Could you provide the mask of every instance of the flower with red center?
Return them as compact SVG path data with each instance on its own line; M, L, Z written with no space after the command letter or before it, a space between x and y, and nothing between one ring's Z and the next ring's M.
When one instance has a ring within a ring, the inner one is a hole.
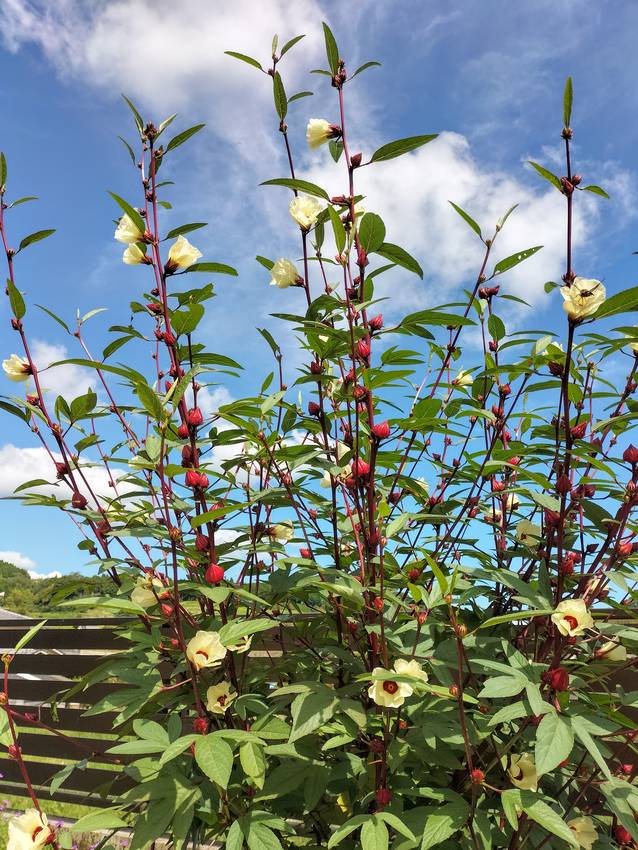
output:
M593 618L589 614L585 600L580 598L563 601L559 603L551 617L560 634L567 637L573 637L578 635L587 629L592 628L594 624Z
M385 439L390 436L390 427L387 421L386 421L376 424L371 427L371 432L376 439L380 440Z
M212 686L207 690L206 699L207 699L206 706L207 710L216 714L224 714L232 702L237 696L237 692L233 689L228 682L222 682L217 685Z
M519 788L529 790L536 791L537 787L538 779L535 762L533 757L527 753L523 753L522 755L510 755L510 764L507 772L512 783Z
M203 422L203 415L201 410L199 407L195 407L188 410L186 418L188 425L195 427L200 426Z
M52 842L56 838L45 814L34 809L30 809L20 816L11 818L8 825L8 842L5 850L37 850Z
M191 664L198 670L205 668L215 667L219 666L227 654L227 649L222 644L220 640L219 633L214 631L198 631L190 640L186 647L186 655Z
M223 580L225 571L222 567L212 561L207 568L205 574L205 581L210 584L214 585L218 584Z

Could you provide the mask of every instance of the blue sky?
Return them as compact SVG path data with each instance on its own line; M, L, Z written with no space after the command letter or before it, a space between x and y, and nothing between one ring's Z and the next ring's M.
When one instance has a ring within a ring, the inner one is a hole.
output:
M258 187L261 180L286 175L267 78L222 54L230 48L267 60L271 36L308 35L281 65L287 92L310 89L317 93L291 107L289 125L300 174L341 194L344 174L329 163L326 148L310 154L304 144L305 123L312 116L337 121L334 93L322 78L306 72L323 64L322 19L330 23L350 69L372 58L384 64L361 75L346 93L352 147L369 153L385 141L419 133L441 132L441 138L417 152L360 174L366 208L383 214L390 238L410 250L426 269L424 283L400 273L391 279L384 314L452 300L476 273L479 247L446 202L449 198L464 207L488 230L511 204L520 205L501 238L500 256L541 243L546 247L508 278L507 288L534 304L533 322L516 312L508 316L511 326L555 327L559 300L543 293L543 282L561 275L564 242L562 198L524 164L531 158L559 173L561 93L566 75L573 75L576 170L611 193L610 201L579 194L575 236L577 273L603 279L610 292L636 283L636 177L638 64L633 37L638 25L638 6L632 2L530 1L516 4L486 0L360 2L353 4L299 0L235 0L233 4L130 0L60 0L56 3L4 0L0 12L0 147L8 155L10 196L38 195L41 201L18 208L8 225L16 238L40 228L56 227L56 235L19 256L18 281L30 303L43 303L66 318L99 306L110 309L89 324L89 338L97 351L106 343L108 325L128 321L128 302L145 288L144 270L121 265L121 246L112 239L115 210L107 189L138 203L135 172L117 135L134 140L130 117L119 96L124 91L156 122L176 111L178 130L204 120L208 127L175 155L165 174L177 182L168 195L175 208L164 216L167 228L192 220L211 224L191 237L207 258L236 265L239 279L222 279L204 331L208 345L247 364L247 378L212 396L211 405L255 388L264 372L264 345L252 327L266 324L280 337L294 373L295 346L268 314L297 306L299 291L273 291L254 254L296 256L295 230L288 219L286 190ZM0 550L43 573L81 568L85 557L76 550L72 527L65 517L0 502ZM0 442L0 495L7 495L22 478L40 477L42 462L29 433L3 414ZM27 327L42 363L80 354L51 321L31 307ZM92 376L70 366L51 377L53 389L74 395ZM17 349L4 302L0 307L2 357Z

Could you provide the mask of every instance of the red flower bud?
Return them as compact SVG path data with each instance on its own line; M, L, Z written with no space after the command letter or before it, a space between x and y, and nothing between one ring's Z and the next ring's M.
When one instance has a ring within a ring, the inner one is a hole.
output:
M205 579L207 583L217 585L224 579L224 569L215 563L211 562L205 572Z
M389 789L385 788L378 788L375 793L375 797L377 804L380 808L384 807L390 803L392 799L392 793Z
M542 674L542 681L556 691L565 691L569 689L569 673L564 667L558 667L553 669L549 670Z
M368 323L371 331L378 331L382 329L383 325L383 318L382 314L379 314L371 318L370 318Z
M173 606L168 604L162 604L161 607L162 614L168 619L168 618L173 617L172 616L174 612Z
M200 482L200 474L197 470L189 469L186 473L185 478L185 482L186 486L195 488L199 486Z
M166 330L163 335L164 342L168 345L171 346L175 345L176 339L172 332Z
M310 559L312 558L312 554L310 549L306 548L301 548L300 551L300 556L305 559Z
M420 577L421 573L420 569L414 568L409 570L408 575L408 579L413 583L417 581Z
M8 754L11 759L16 759L20 756L21 752L21 748L14 744L9 744L7 750L8 748Z
M631 443L624 452L622 456L624 461L631 464L633 466L638 465L638 449Z
M555 488L557 493L563 495L569 493L571 489L571 482L568 475L562 474L564 475L559 476L556 482Z
M198 485L200 489L206 489L209 485L209 481L208 476L204 473L200 473L199 476L199 485Z
M196 717L193 723L193 729L196 734L207 734L209 726L207 719L202 717Z
M163 309L162 304L155 302L151 302L146 305L147 309L152 313L156 315L159 315L163 313Z
M369 475L370 471L369 463L360 458L355 458L352 464L352 475L354 479L361 478L365 478Z
M82 494L77 491L75 491L72 496L71 502L72 506L76 509L81 510L85 508L87 504L87 499Z
M633 550L633 545L631 541L618 541L615 548L616 553L619 558L627 558L632 554Z
M185 439L189 437L189 432L188 425L184 424L180 424L177 430L177 434L181 439Z
M384 439L390 436L390 428L388 422L384 421L375 425L371 427L371 433L379 440Z
M480 785L484 782L485 778L485 773L480 769L477 768L472 770L470 775L472 783L476 785Z
M208 536L200 533L198 533L195 538L195 547L198 551L203 552L209 549L210 541Z
M321 412L321 407L319 403L312 401L308 405L308 411L311 416L319 416Z
M632 836L626 828L619 824L617 824L614 829L614 836L617 842L622 845L627 845L632 843Z
M367 389L363 386L357 384L353 389L353 398L358 401L365 400L363 399L367 398L368 393Z
M584 421L575 426L571 430L571 435L572 439L581 439L585 436L588 424L588 421Z
M544 513L545 523L548 527L552 528L556 528L560 521L560 514L554 510L545 509Z
M370 343L365 339L359 339L356 345L357 356L363 360L366 360L370 357L371 349Z
M188 425L193 426L200 426L203 422L203 416L200 407L196 407L188 410L186 418Z
M321 374L323 371L323 366L321 362L313 361L310 365L310 372L313 374Z
M563 375L564 369L563 365L559 363L551 360L548 364L548 368L551 374L556 377L560 377Z
M373 601L373 607L374 607L376 611L381 612L384 610L385 605L384 600L380 597L376 597Z

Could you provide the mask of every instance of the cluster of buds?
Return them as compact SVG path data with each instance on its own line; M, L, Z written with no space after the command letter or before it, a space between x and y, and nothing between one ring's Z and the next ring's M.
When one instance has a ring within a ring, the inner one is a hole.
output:
M186 472L185 481L186 486L196 489L206 489L209 485L209 480L206 474L194 469L190 469Z

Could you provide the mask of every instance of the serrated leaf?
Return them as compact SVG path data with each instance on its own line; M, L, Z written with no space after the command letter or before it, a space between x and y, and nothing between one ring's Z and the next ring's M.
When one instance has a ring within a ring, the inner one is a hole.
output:
M556 812L545 802L537 798L535 794L528 792L523 792L521 795L521 803L523 810L528 816L531 819L547 830L550 835L554 835L565 841L573 847L578 848L579 844L572 831L560 815Z
M376 253L396 264L416 274L422 279L423 277L423 270L417 261L404 249L391 243L383 243Z
M362 850L387 850L389 843L389 836L387 828L384 822L374 815L370 819L363 824L360 835Z
M532 256L544 246L539 245L514 254L507 257L500 261L496 264L492 273L492 276L496 276L505 272Z
M535 754L536 771L540 775L552 771L564 760L568 758L572 750L574 742L574 736L570 725L566 722L555 712L551 712L544 715L536 731Z
M244 62L264 72L264 70L261 64L254 58L244 54L233 51L224 51L225 55L229 56Z
M533 161L529 161L529 163L537 172L537 173L549 182L556 188L560 191L562 191L562 186L560 181L558 177L544 167Z
M333 34L328 25L324 21L323 26L324 38L329 69L333 75L337 73L339 62L339 52L337 44Z
M11 280L8 278L6 283L10 305L15 318L19 321L23 318L26 312L26 308L23 296Z
M202 123L193 126L183 131L171 139L166 146L165 153L175 149L184 143L195 134L201 130L206 125Z
M163 422L167 415L158 396L152 388L146 384L140 383L136 386L136 393L142 405L149 415L157 422Z
M288 178L275 178L263 182L259 185L273 185L282 186L311 195L319 197L325 200L329 200L329 196L327 192L319 186L313 183L304 180Z
M246 775L254 779L257 779L265 775L266 765L266 761L264 756L263 747L253 742L249 741L242 744L239 751L241 767Z
M473 218L460 207L453 202L452 201L448 201L454 209L466 222L477 235L482 239L482 235L481 228Z
M55 229L48 229L34 232L23 238L20 243L16 253L18 253L28 246L44 239L56 232Z
M570 125L573 100L573 89L571 76L568 76L565 83L563 99L563 117L564 127L568 128Z
M410 137L388 143L375 151L370 160L372 162L386 161L402 155L418 148L428 143L436 138L438 134L423 135Z
M515 696L519 694L525 687L525 681L517 677L504 675L506 676L499 676L491 677L486 680L482 689L477 696L480 698L499 698Z
M385 226L381 217L373 213L365 213L361 219L358 226L358 233L359 241L367 254L375 252L383 245L386 232Z
M195 744L195 758L199 767L209 779L219 785L224 789L228 787L234 759L232 749L223 739L212 734L199 736Z
M281 58L296 44L305 37L305 34L302 34L292 38L284 44L282 48L281 47L280 58Z
M280 73L276 71L273 78L273 93L275 106L278 116L282 122L285 118L287 113L288 103Z

